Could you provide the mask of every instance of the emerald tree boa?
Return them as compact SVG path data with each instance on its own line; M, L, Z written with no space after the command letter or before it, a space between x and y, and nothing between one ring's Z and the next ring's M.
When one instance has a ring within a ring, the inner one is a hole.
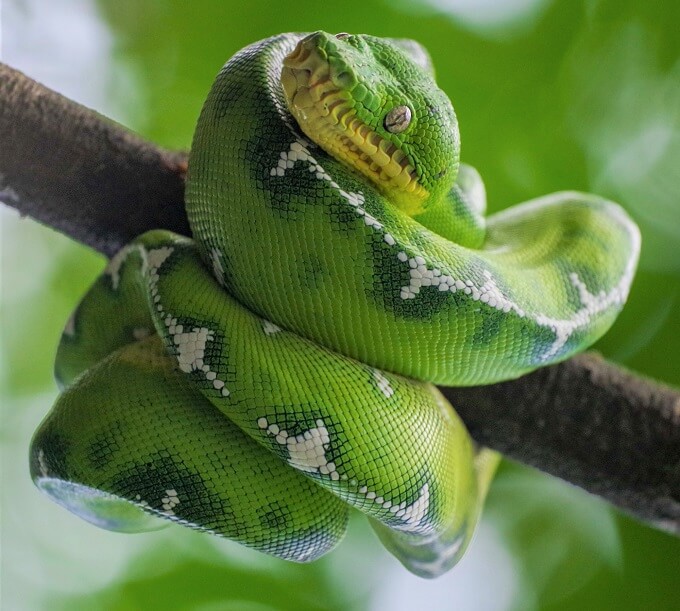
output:
M194 239L159 230L143 234L114 257L67 324L57 354L56 373L64 392L32 440L31 469L36 484L60 504L101 527L125 531L152 529L174 522L230 538L285 559L310 562L332 549L343 537L350 507L366 513L385 546L414 574L435 578L456 564L470 541L499 456L474 444L459 417L433 385L477 385L509 379L566 358L589 346L609 328L627 298L639 251L639 230L620 207L599 197L575 192L555 193L486 217L486 195L479 173L459 161L460 143L456 116L448 97L437 87L427 52L413 41L319 32L310 35L284 34L251 45L235 55L217 76L198 121L190 159L185 203Z

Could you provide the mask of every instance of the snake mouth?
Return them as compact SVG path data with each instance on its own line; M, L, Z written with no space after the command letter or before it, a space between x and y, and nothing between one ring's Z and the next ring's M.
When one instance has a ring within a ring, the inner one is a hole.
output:
M329 49L319 45L318 35L310 35L300 41L294 50L284 59L281 77L281 82L289 109L306 135L327 152L372 180L382 190L387 192L406 208L418 209L421 202L427 198L429 192L419 183L417 171L404 152L394 143L383 137L358 117L357 108L369 94L364 85L359 84L353 72L343 63L329 59Z

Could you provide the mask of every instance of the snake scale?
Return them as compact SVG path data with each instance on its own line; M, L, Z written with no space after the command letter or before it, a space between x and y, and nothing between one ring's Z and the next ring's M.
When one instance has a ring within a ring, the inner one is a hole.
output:
M480 174L460 161L457 120L448 97L436 86L427 51L413 41L318 32L275 36L246 47L229 60L216 78L199 118L190 158L185 203L194 239L157 229L139 237L112 258L65 327L54 368L63 391L30 446L32 477L39 488L68 509L103 528L125 531L152 529L174 522L230 538L280 558L310 562L332 549L344 535L350 507L366 514L382 542L410 571L425 577L437 577L455 564L470 541L498 456L474 445L459 417L433 384L474 385L506 380L564 359L590 345L609 328L626 299L638 260L638 228L616 204L588 194L562 191L485 217L486 197Z

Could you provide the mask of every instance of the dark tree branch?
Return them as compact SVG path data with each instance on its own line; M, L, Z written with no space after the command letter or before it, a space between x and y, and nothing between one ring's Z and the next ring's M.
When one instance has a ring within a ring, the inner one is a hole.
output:
M457 409L477 441L607 499L625 511L660 528L680 534L680 392L628 372L590 353L512 381L483 387L441 389ZM0 63L0 200L26 214L109 256L135 236L150 228L164 228L189 236L183 201L186 154L161 150L93 112L49 90Z
M164 151L98 114L54 92L4 64L0 64L0 200L27 215L110 257L125 244L145 230L166 226L182 234L189 235L189 226L182 206L187 156L183 153Z
M505 455L556 476L604 498L627 512L662 529L680 534L680 392L654 381L644 378L606 361L593 352L576 356L562 363L538 370L517 380L481 387L440 389L460 414L476 441L500 451Z

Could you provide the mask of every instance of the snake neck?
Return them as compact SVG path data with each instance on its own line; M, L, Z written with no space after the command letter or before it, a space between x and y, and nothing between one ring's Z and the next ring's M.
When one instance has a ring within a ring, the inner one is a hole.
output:
M300 130L326 153L360 176L363 182L374 187L391 206L441 237L469 248L479 248L485 239L485 222L477 201L471 201L457 182L459 174L459 135L455 114L448 99L434 82L432 70L422 70L423 49L405 46L396 41L388 47L384 40L366 36L354 36L344 33L333 36L321 31L300 38L293 50L283 59L280 79L288 112L283 115L287 122L290 115ZM271 93L279 98L279 89Z

